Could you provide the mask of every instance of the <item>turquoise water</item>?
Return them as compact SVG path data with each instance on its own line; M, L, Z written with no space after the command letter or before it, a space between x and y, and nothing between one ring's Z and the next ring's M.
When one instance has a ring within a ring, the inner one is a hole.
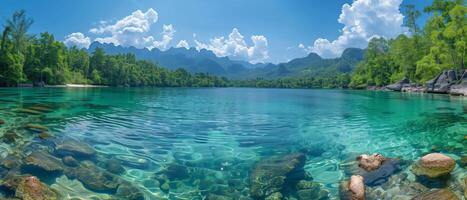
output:
M410 163L427 153L435 151L447 154L459 161L467 153L465 136L467 132L467 98L444 95L395 93L373 91L223 88L214 89L152 88L92 88L87 89L69 88L17 89L0 89L0 116L5 122L0 128L0 135L12 129L22 138L14 144L0 143L0 156L4 158L13 152L26 154L34 148L49 148L56 139L71 138L87 143L97 151L97 156L93 161L99 166L101 160L118 159L126 171L119 176L140 188L146 199L202 199L208 194L236 193L235 199L248 196L248 177L258 161L272 156L300 152L307 156L305 171L328 192L330 198L337 199L339 182L349 177L343 166L361 153L380 153L387 157L398 157ZM58 175L46 183L59 190L67 197L109 199L113 193L97 192L85 187L78 181L63 175ZM177 184L170 184L170 191L163 191L156 177L159 172L175 163L190 170L189 176L204 176L188 180L179 180ZM39 124L49 128L50 137L43 140L24 128L27 123ZM53 109L51 111L32 114L17 110L38 105ZM465 168L457 165L453 179L465 176ZM463 189L452 187L457 193Z

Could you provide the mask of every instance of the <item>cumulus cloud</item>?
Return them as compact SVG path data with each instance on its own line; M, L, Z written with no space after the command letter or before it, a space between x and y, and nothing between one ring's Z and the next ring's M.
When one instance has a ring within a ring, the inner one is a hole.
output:
M178 48L184 48L189 49L189 45L187 41L185 40L180 40L178 44L175 46Z
M129 46L133 46L137 48L146 48L151 49L153 48L166 49L174 37L175 29L172 24L164 25L163 24L160 41L151 35L151 26L158 21L158 13L154 9L150 8L145 12L138 10L134 11L131 15L125 17L112 24L105 22L101 22L99 26L89 30L89 32L100 36L94 40L103 43L112 43L116 45Z
M91 42L91 40L90 38L85 36L83 33L79 32L75 32L70 34L65 37L64 44L69 47L75 46L79 48L88 48Z
M234 28L227 38L223 37L217 37L210 39L209 43L205 43L195 40L197 50L204 49L211 50L218 56L228 56L234 59L238 59L247 60L253 63L263 62L269 58L268 51L268 42L266 37L261 35L254 35L250 38L253 44L252 46L248 46L245 41L244 37L237 28Z
M344 26L341 31L341 35L336 40L330 41L328 39L322 38L317 39L310 47L300 43L298 47L308 52L314 52L325 58L339 57L345 48L352 47L365 48L371 38L378 37L393 38L400 34L408 32L407 28L403 26L403 16L400 12L399 7L403 0L355 0L351 5L347 4L343 4L341 13L339 17L338 22L345 25Z

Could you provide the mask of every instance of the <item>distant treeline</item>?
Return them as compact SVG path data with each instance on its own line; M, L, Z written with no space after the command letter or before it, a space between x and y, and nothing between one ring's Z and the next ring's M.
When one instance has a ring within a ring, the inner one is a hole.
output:
M50 84L55 85L71 83L82 84L93 84L115 86L150 86L173 87L225 87L229 86L244 87L301 88L344 88L348 87L359 88L369 86L383 86L407 77L413 82L422 83L434 77L444 69L466 69L467 8L464 0L434 0L432 5L425 8L424 12L433 14L421 29L416 22L421 13L411 5L405 6L405 25L412 32L409 36L403 34L394 39L374 38L370 41L363 60L352 73L333 72L317 76L286 77L270 80L259 78L252 80L246 80L232 81L205 73L192 74L183 69L169 70L151 62L136 59L133 54L113 55L106 55L103 49L97 48L93 53L89 54L84 50L74 47L68 48L61 42L54 39L53 35L46 32L36 36L29 35L27 31L34 21L27 17L24 10L15 12L11 18L6 21L1 37L0 56L0 86L15 86L21 83L40 85Z
M466 48L467 26L467 8L464 0L434 0L431 6L426 7L423 11L433 15L427 21L424 27L420 28L416 22L421 13L415 9L413 5L409 5L405 7L405 25L410 29L411 36L401 35L394 39L388 40L381 38L375 38L371 40L366 51L365 58L357 67L353 73L350 86L355 87L378 86L386 85L400 80L405 77L410 79L413 82L423 84L427 81L435 77L442 71L448 69L456 69L460 70L465 69L467 60Z

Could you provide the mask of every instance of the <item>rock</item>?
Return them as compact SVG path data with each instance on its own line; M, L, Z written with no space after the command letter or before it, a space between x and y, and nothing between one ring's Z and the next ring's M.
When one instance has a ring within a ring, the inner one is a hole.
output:
M352 175L354 176L351 176L348 188L351 193L352 200L364 200L365 198L365 193L364 178L361 176L356 175L358 176Z
M50 130L46 127L38 124L28 124L27 123L26 128L34 132L42 132Z
M464 71L458 84L454 85L451 86L450 90L450 94L453 95L460 95L467 96L467 70L464 70Z
M382 154L375 154L377 153L370 155L364 154L357 157L357 161L359 162L359 167L366 170L367 171L372 171L379 168L386 159L386 158L381 155Z
M269 196L264 199L266 200L282 200L283 196L280 192L276 192L274 193Z
M296 189L297 187L297 195L299 200L304 200L311 199L322 200L329 199L329 193L326 189L325 191L320 184L310 181L309 181L302 180L297 183Z
M47 106L35 105L36 106L32 106L27 109L32 110L34 110L40 112L47 113L55 111L51 108Z
M467 199L467 177L465 177L464 180L464 198Z
M61 162L56 158L51 155L47 152L42 150L38 150L31 153L31 154L26 157L25 162L24 162L26 167L34 168L43 170L49 172L59 172L63 171L63 168Z
M456 195L455 193L448 189L434 189L436 190L428 191L416 196L417 197L412 198L412 200L460 200Z
M165 171L165 173L170 180L181 180L189 178L190 175L189 172L188 168L182 165L176 164L170 164Z
M44 140L50 137L50 135L46 132L42 132L37 136L41 139Z
M5 133L4 133L2 137L3 142L8 143L6 144L10 144L15 143L18 138L21 138L14 132L9 131Z
M453 70L446 70L441 73L435 78L431 80L426 83L427 91L427 92L438 93L447 93L450 91L450 87L457 82L457 76L455 71Z
M21 179L19 184L16 189L15 193L15 197L19 198L23 200L56 200L60 199L60 198L57 192L53 190L43 183L36 177L32 176L28 176Z
M221 195L213 194L208 194L206 198L206 200L234 200L230 197L225 196Z
M461 159L460 163L461 167L466 167L467 165L467 156L463 156Z
M401 160L395 159L386 159L378 169L371 171L366 171L361 174L362 177L363 175L365 185L372 186L380 185L384 183L394 174L400 171L401 170L400 161Z
M449 174L455 167L455 161L451 158L442 154L438 153L432 153L424 156L416 163L412 166L412 172L416 175L421 176L425 176L431 178L435 178Z
M121 184L118 188L115 195L120 198L127 200L144 200L144 195L139 188L128 183L123 183L125 184Z
M122 166L120 161L116 159L109 159L106 163L106 167L107 171L108 171L115 174L121 174L126 171L125 170Z
M278 157L274 157L260 161L256 165L250 176L250 195L254 198L264 198L274 193L282 190L286 182L294 180L300 180L305 179L306 175L303 168L306 158L304 154L300 153L296 153Z
M21 159L16 156L12 154L7 155L4 159L0 159L0 166L7 169L15 169L20 167L22 163Z
M410 84L410 80L407 78L405 78L393 84L387 85L386 88L390 90L397 91L401 91L404 86L408 84Z
M1 119L0 120L0 125L6 124L5 123L5 121Z
M26 114L35 115L39 115L43 113L39 111L38 111L25 108L21 108L17 110L17 112Z
M167 193L170 189L170 187L169 182L166 182L160 186L160 188L162 191Z
M67 139L62 141L56 146L55 151L58 155L65 156L69 155L77 158L82 157L91 157L95 155L96 151L91 147L87 144L78 141L73 139Z
M79 162L71 156L66 156L62 158L63 163L68 166L72 167L76 167L79 166Z
M92 162L88 161L83 161L78 167L65 170L65 175L72 179L75 178L82 182L85 187L91 190L98 192L107 192L114 193L119 185L120 181L118 177L95 166Z

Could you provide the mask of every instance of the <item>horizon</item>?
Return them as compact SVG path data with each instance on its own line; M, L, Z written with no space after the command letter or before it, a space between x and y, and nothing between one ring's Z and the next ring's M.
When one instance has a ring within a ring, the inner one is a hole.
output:
M389 39L409 32L403 25L403 6L413 4L420 11L432 1L398 0L364 0L333 2L314 2L302 1L291 5L276 1L258 2L250 3L243 1L237 2L236 8L248 8L239 15L226 11L226 7L235 7L232 3L208 1L204 2L192 1L186 3L191 6L195 6L191 10L175 1L168 2L150 1L111 4L114 12L87 12L90 10L108 6L109 2L105 1L98 2L91 8L82 7L90 3L79 4L49 0L49 3L23 2L12 1L6 8L0 8L1 20L7 19L15 10L24 9L34 21L30 31L35 34L47 31L55 35L56 39L62 41L68 46L76 46L87 49L92 42L111 43L118 46L166 50L179 47L211 50L216 56L255 63L284 63L296 58L302 58L313 52L324 58L338 58L346 48L365 48L370 38L380 36ZM43 12L43 9L54 11L54 7L63 7L68 13ZM194 10L199 8L218 9L203 15ZM266 16L260 15L274 10L280 10L286 19L273 13ZM422 25L429 15L424 13L417 22ZM263 5L266 10L254 12L255 6ZM173 12L174 7L190 14L186 15ZM224 12L227 18L215 17L219 12ZM288 23L294 28L282 30ZM88 15L81 15L80 13L93 13ZM65 9L68 7L77 7L74 9ZM352 23L360 20L360 24Z

